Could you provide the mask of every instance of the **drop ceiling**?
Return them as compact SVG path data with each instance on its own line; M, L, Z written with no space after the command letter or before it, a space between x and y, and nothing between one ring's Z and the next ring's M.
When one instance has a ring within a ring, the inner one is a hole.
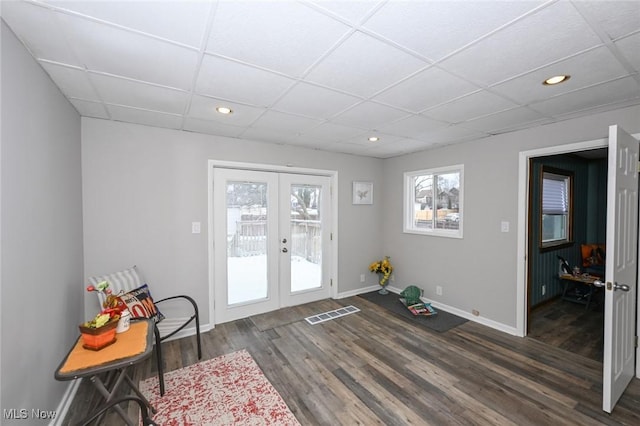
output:
M348 1L225 1L2 1L2 17L82 116L374 157L386 158L550 123L640 103L640 1ZM542 86L542 80L557 74L570 74L570 80L557 86ZM218 105L232 108L230 116L216 113Z

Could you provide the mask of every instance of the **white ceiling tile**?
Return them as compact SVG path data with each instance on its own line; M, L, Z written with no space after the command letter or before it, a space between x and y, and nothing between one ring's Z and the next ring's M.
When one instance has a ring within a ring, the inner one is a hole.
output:
M87 100L100 101L97 94L92 85L86 72L80 69L67 67L46 62L40 62L40 64L46 71L57 86L58 86L65 96Z
M378 4L381 3L381 0L361 0L355 1L333 0L312 0L312 2L329 11L354 24L358 23L369 14L372 9Z
M211 6L211 2L202 0L196 1L98 1L56 1L46 1L55 7L69 10L140 31L170 40L196 47L200 47L203 40L207 20Z
M463 141L483 138L488 136L488 134L482 132L461 127L460 125L453 125L446 128L428 132L415 138L416 139L423 141L441 145L457 141Z
M177 129L181 128L182 117L178 115L169 114L132 108L113 105L107 105L107 108L113 120L159 127Z
M591 19L595 20L596 24L604 30L612 40L640 29L640 4L639 0L627 1L583 1L576 2L578 7L588 13Z
M196 84L196 92L224 99L252 104L258 106L269 106L295 83L295 80L270 72L264 71L257 68L205 54Z
M502 94L522 104L526 104L605 81L611 80L628 74L622 66L606 47L600 47L577 56L540 69L492 87L492 91ZM541 83L550 77L567 73L571 78L562 84L546 86Z
M294 87L281 99L274 105L274 109L286 112L294 113L322 119L326 119L361 101L359 98L305 83L299 83Z
M60 20L68 38L74 41L79 60L90 70L98 71L183 89L190 89L195 73L198 57L195 51L169 43L79 18L68 16L62 16Z
M395 135L388 134L379 132L368 134L358 137L347 139L342 142L354 145L358 145L368 149L372 147L377 147L394 143L400 140L405 139L403 136ZM369 135L377 136L380 139L376 141L371 141L368 139Z
M545 120L544 115L525 107L521 107L510 110L501 112L462 123L461 126L472 130L489 133L505 129L520 127L526 123Z
M347 139L366 134L368 131L358 128L350 127L327 122L313 128L303 131L301 135L321 140L330 141L338 141Z
M286 132L280 131L264 128L249 128L240 136L244 139L274 143L279 144L285 144L297 138L299 134L292 132Z
M98 74L90 74L90 77L103 101L109 103L176 114L183 114L189 97L188 92L145 84L139 82Z
M640 33L635 34L635 35L627 37L616 42L615 44L624 56L634 68L636 72L640 72Z
M438 145L438 144L411 139L402 139L393 142L395 143L372 147L364 152L380 158L388 158L404 154L421 151Z
M438 60L480 37L518 17L542 3L537 1L465 1L464 3L443 1L390 1L363 25L369 29L433 60Z
M216 14L207 48L208 52L216 53L275 70L291 75L298 76L305 72L319 57L327 51L345 34L349 31L349 27L321 13L301 4L288 1L276 2L236 2L224 1L218 3Z
M238 137L245 131L245 127L234 126L225 124L215 121L195 119L196 118L186 118L184 126L184 130L207 134L231 137Z
M327 145L327 150L340 153L358 155L362 155L365 150L361 145L352 144L343 142L335 142Z
M225 124L236 126L247 126L251 124L267 110L253 107L207 97L194 95L191 101L190 109L188 115L189 117L218 122ZM222 106L232 108L233 113L228 115L221 114L216 112L216 108Z
M531 107L546 116L556 116L597 107L606 104L640 97L640 87L633 77L627 77L618 80L593 87L588 90L580 90L552 98L547 100L532 104Z
M448 126L448 124L418 115L414 115L378 127L380 131L409 138L431 131L444 128Z
M76 56L58 22L58 14L48 9L32 4L15 1L2 1L2 17L13 31L25 44L37 59L45 59L78 66L82 65Z
M98 118L105 119L110 119L106 111L105 107L102 103L87 101L79 99L70 99L70 101L76 109L81 116Z
M511 26L444 60L441 65L444 69L452 71L464 77L487 85L491 85L536 68L564 58L576 52L601 44L601 41L569 2L558 2Z
M402 51L375 39L360 32L356 32L312 70L307 77L309 81L314 81L326 86L335 88L361 96L368 97L387 87L400 79L404 78L428 64Z
M387 123L408 115L407 113L393 108L372 102L364 102L332 119L332 122L349 126L358 127L365 129L375 129Z
M407 109L415 112L419 112L425 109L456 98L479 89L480 88L462 79L435 67L432 67L415 75L378 95L373 99L395 106Z
M424 112L426 116L439 120L454 123L465 121L477 117L516 107L517 105L501 97L486 91L480 91L475 93L442 105L435 107Z
M252 126L257 129L267 129L277 131L281 131L284 133L301 133L308 129L312 128L321 123L321 121L273 111L268 111L258 119Z

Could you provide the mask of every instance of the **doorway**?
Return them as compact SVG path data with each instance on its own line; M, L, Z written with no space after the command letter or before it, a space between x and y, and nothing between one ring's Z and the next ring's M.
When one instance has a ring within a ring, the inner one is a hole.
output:
M332 224L331 179L326 176L226 168L213 168L213 183L214 283L215 323L221 323L329 297L331 285L331 230Z
M606 237L607 171L608 150L604 148L535 157L530 158L528 253L528 324L527 336L596 361L603 362L604 328L604 292L588 285L559 278L560 259L566 260L571 268L580 268L580 274L588 273L604 279L604 263ZM599 270L595 266L587 268L582 250L595 245L603 247ZM567 191L559 200L556 188L563 183L559 178L566 180ZM557 232L566 232L568 242L563 242ZM570 210L564 215L554 209L562 209ZM545 190L550 192L543 196Z

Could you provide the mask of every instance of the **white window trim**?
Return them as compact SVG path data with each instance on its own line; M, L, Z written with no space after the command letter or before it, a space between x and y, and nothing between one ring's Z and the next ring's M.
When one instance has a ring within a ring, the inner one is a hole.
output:
M459 164L450 166L420 170L408 172L404 172L403 197L404 204L403 231L405 233L452 238L463 238L463 232L464 210L463 204L464 184L464 164ZM418 229L413 226L413 220L415 216L415 211L413 178L419 175L452 173L456 172L460 174L459 199L459 212L460 216L459 223L459 227L457 230L440 229Z

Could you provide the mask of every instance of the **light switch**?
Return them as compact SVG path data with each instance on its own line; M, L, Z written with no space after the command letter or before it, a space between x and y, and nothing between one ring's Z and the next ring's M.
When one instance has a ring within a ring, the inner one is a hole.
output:
M502 221L501 224L501 232L509 232L509 227L510 223L507 221Z
M199 222L192 222L192 233L195 234L199 234L201 231L201 223Z

